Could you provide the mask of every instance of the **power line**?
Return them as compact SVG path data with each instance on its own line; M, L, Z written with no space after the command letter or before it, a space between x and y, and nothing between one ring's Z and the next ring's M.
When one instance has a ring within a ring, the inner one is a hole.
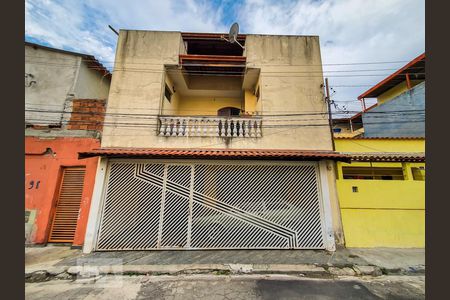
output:
M367 62L356 62L334 63L312 64L286 64L284 65L291 66L319 66L332 65L336 66L347 65L365 65L388 64L393 64L409 62L409 60L403 60L399 61L389 61ZM131 64L139 64L156 65L160 65L158 64L151 63L145 62L126 62L125 60L126 63ZM100 61L103 63L121 63L124 61L118 60L112 61L102 60ZM37 58L48 59L48 57L40 56L29 55L25 55L25 57L30 57ZM83 61L97 62L100 60L96 59L88 59L82 58ZM284 64L264 64L264 66L277 66L281 65L282 66ZM67 58L56 58L59 60L71 60L73 59Z
M220 116L214 115L185 116L175 115L148 114L140 113L127 113L89 112L74 112L58 110L29 109L25 109L25 112L55 113L60 114L74 114L83 115L120 116L130 116L137 117L135 116L158 117L172 117L176 118L191 117L195 118L196 117L210 117L221 118ZM308 113L304 112L301 113L277 114L265 114L254 116L255 117L265 117L296 116L326 115L327 115L327 112L310 112ZM418 110L406 110L386 111L382 111L378 112L374 111L364 112L367 114L393 114L402 113L406 114L419 113L424 113L425 111L423 108ZM348 111L348 113L358 113L361 111ZM248 117L251 118L251 116Z
M399 69L393 68L384 68L382 69L366 69L344 70L328 70L306 71L264 71L264 73L327 73L331 72L332 73L336 72L340 73L345 72L363 72L386 71L395 71ZM38 62L27 60L30 62L35 64L50 65L54 65L72 67L78 67L75 61L71 64L62 64L55 62L42 62L36 61ZM184 64L180 66L205 66L202 64ZM240 65L236 66L230 65L229 68L238 67L249 67L246 65ZM423 69L423 67L411 67L408 69ZM146 68L143 70L149 70L160 71L160 69L152 69ZM101 69L100 67L96 67L92 66L91 69ZM155 64L155 66L164 66L164 64L158 64L160 65ZM202 72L215 72L213 71L199 71ZM139 63L126 63L129 64L141 64ZM125 69L125 67L121 67L120 69ZM288 66L296 66L294 65L285 65ZM239 72L234 72L237 73Z

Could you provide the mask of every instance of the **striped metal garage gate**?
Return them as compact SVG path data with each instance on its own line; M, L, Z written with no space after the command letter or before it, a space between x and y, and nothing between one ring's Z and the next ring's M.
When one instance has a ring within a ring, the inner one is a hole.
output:
M120 250L191 249L324 249L324 223L318 164L314 162L291 163L235 162L162 163L151 161L118 161L109 163L100 226L97 239L96 251Z

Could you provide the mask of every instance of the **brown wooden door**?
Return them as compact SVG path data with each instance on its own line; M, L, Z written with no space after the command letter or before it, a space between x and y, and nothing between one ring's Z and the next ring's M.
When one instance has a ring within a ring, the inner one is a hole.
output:
M83 187L85 172L85 167L65 167L63 171L58 194L57 193L56 205L53 217L48 242L73 242L82 196Z

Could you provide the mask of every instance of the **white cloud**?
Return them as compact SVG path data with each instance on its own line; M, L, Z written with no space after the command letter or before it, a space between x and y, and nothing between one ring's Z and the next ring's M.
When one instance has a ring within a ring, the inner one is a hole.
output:
M35 0L26 0L25 9L25 33L27 37L31 37L48 43L53 47L76 51L94 55L108 66L111 66L114 59L115 46L117 37L107 26L111 25L117 29L167 30L180 31L212 32L225 31L227 27L220 24L222 9L204 1L185 0L179 1L175 0L165 1L146 1L130 0L124 1L90 0L86 1L66 0L59 1Z
M395 69L406 63L369 65L327 66L326 64L365 62L408 61L423 53L425 48L425 16L423 0L342 0L314 1L310 0L300 1L276 1L246 0L239 14L239 19L242 29L248 33L287 34L304 35L316 35L320 36L322 60L324 64L324 71L339 70L351 70ZM332 75L342 75L351 73L327 73L331 85L368 85L375 84L386 76L334 77ZM335 99L344 101L355 100L358 95L365 91L369 87L347 88L336 87ZM391 74L391 70L376 72L366 71L356 72L352 74ZM361 109L359 103L346 103L352 111Z
M424 0L310 0L297 1L279 0L249 0L233 3L229 0L220 1L192 0L129 0L125 1L93 0L80 1L72 0L51 1L45 0L26 0L25 23L25 35L46 42L55 47L82 52L94 55L111 66L114 59L115 46L117 37L108 27L108 23L117 29L165 30L203 32L226 32L230 24L237 19L241 26L241 32L250 33L316 35L320 36L322 57L325 71L338 70L365 70L398 68L404 64L331 66L325 64L357 62L400 61L410 60L424 51L425 28ZM331 86L348 85L370 85L379 82L384 76L334 77L350 73L327 73ZM338 100L355 100L367 87L350 88L336 87L334 98ZM363 71L354 74L391 74L391 69L377 72ZM347 103L353 111L361 108L358 103Z

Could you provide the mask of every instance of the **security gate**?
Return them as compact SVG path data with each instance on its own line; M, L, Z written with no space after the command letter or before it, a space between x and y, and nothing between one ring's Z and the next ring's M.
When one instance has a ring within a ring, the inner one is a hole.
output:
M191 249L324 249L324 223L318 166L315 162L293 163L233 162L164 163L156 162L116 161L109 164L102 214L96 249L101 251L114 250Z

